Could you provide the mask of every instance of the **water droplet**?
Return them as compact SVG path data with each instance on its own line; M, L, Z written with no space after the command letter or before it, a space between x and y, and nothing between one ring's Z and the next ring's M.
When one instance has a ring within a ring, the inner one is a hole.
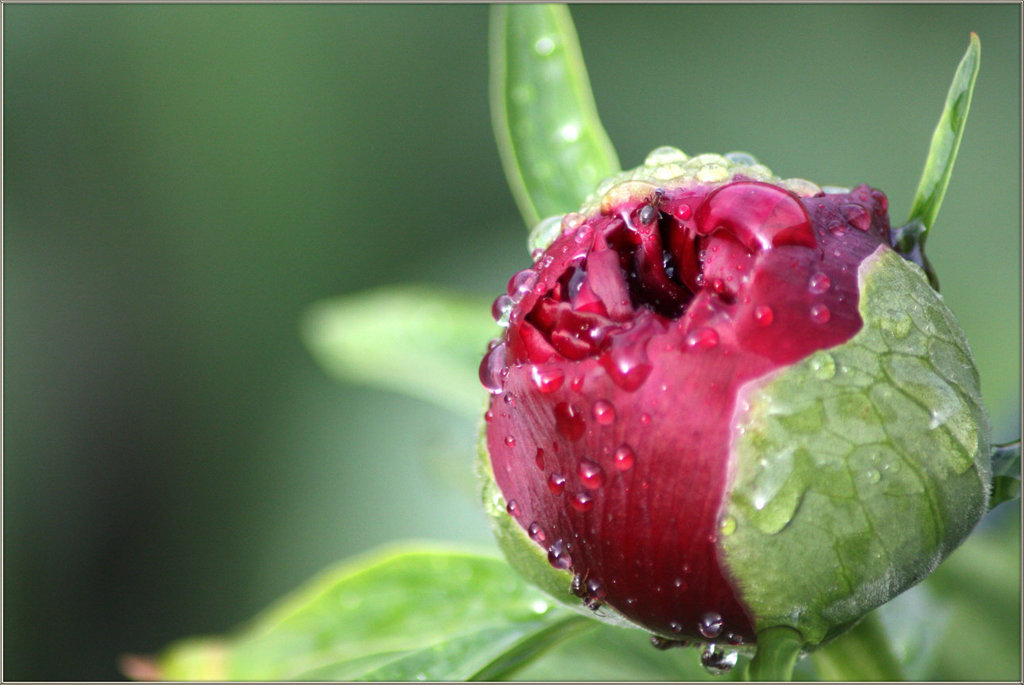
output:
M723 675L729 671L736 665L738 658L738 652L726 649L720 646L713 644L708 644L701 653L701 664L707 672L713 675Z
M584 487L592 490L601 488L606 483L606 476L604 470L597 463L583 458L579 463L577 472L581 482Z
M676 577L673 582L674 587L680 590L685 591L688 586L684 579L681 577Z
M651 416L647 413L643 413L639 418L640 423L645 426L650 424L652 420Z
M623 444L616 449L613 456L613 463L616 469L620 471L626 471L633 467L635 460L635 453L629 445Z
M685 221L691 218L692 214L692 209L690 205L683 203L681 203L672 209L672 214L681 221Z
M583 492L579 492L573 494L570 498L570 503L572 507L578 511L583 512L589 511L593 506L593 500L591 496Z
M727 536L731 535L735 532L737 525L735 518L730 516L726 516L721 521L719 525L719 530L722 536Z
M531 608L534 612L538 614L542 614L547 613L550 609L550 605L546 601L538 599L531 603Z
M533 385L542 393L547 394L555 391L559 389L563 383L565 376L564 372L558 368L545 368L535 365L531 367L530 375Z
M837 223L829 226L829 231L834 235L838 237L845 235L847 229L846 224L842 223Z
M861 205L849 203L841 206L840 210L846 220L856 228L862 231L867 231L870 227L871 220L869 212Z
M508 283L506 293L516 301L531 290L537 282L538 277L538 273L532 269L524 269L514 274L510 279ZM553 219L560 217L551 217Z
M607 426L615 422L616 415L615 408L611 403L605 400L597 400L594 404L592 410L593 417L598 424Z
M555 42L551 37L543 36L536 41L534 48L537 54L541 56L549 56L554 52L555 46Z
M581 391L584 383L584 379L583 376L576 376L571 382L570 386L572 390L577 392Z
M547 482L549 490L555 495L560 495L564 490L566 480L564 476L553 472L549 477Z
M562 126L559 130L559 134L563 141L570 143L574 142L579 139L580 131L579 126L573 122Z
M560 402L555 406L554 411L556 426L559 433L571 441L579 440L583 435L585 431L585 424L583 416L576 408L565 402Z
M540 469L544 469L544 452L543 448L538 447L535 456L535 460L536 466Z
M879 471L873 469L869 469L864 472L863 476L866 482L870 484L875 484L879 482L881 478Z
M828 276L821 272L817 272L809 279L809 289L812 294L821 294L828 291L831 286L831 282Z
M494 417L494 412L489 409L485 412L484 417L486 422L490 422L492 421Z
M719 341L719 337L717 332L710 328L701 328L689 333L686 338L686 344L689 348L710 349L716 347Z
M479 378L483 386L492 394L497 394L501 392L502 388L502 370L508 368L505 364L505 353L506 349L504 341L488 351L481 362L479 369Z
M882 312L877 319L877 323L880 328L888 332L895 338L900 339L904 338L909 334L913 324L911 318L906 312L898 311Z
M504 442L507 447L511 448L515 446L516 442L514 436L509 435L504 438Z
M630 347L614 348L600 357L599 362L614 383L627 392L638 390L648 376L653 367L648 362L642 345L634 345Z
M811 307L810 312L811 319L816 323L823 324L828 322L831 317L831 313L828 307L822 304L816 304Z
M650 152L645 159L644 166L659 166L669 164L680 164L686 162L689 158L683 151L671 146L661 146Z
M722 631L724 623L722 616L716 612L707 612L702 617L698 625L698 630L703 637L710 639L717 637Z
M572 560L563 542L560 538L548 548L548 561L554 568L561 569L569 569L572 565Z
M521 513L521 512L515 499L510 499L507 504L506 509L507 513L514 517L518 517Z
M677 633L681 633L683 629L683 625L676 621L670 621L669 624L669 628L672 632Z
M757 305L753 311L753 317L759 326L766 327L772 323L774 319L774 313L771 307L766 305Z
M535 521L528 526L528 534L531 539L542 544L546 541L547 537L546 533L540 525Z
M828 380L834 377L836 372L836 366L834 358L826 352L818 352L813 355L810 361L810 366L812 371L816 377L822 380Z
M507 327L509 322L509 318L513 305L513 301L508 295L503 293L498 296L492 304L491 312L493 318L499 326Z

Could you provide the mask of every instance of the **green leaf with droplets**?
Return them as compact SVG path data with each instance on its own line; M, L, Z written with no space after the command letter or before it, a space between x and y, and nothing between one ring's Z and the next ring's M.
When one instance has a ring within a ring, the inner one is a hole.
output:
M443 546L407 546L380 551L332 569L273 606L240 630L225 637L188 639L175 644L148 662L134 657L135 674L147 673L169 680L465 680L505 678L548 648L588 627L594 622L558 606L515 574L501 558Z
M989 421L981 400L976 369L962 330L918 267L882 246L859 269L861 329L849 342L817 353L745 389L732 443L734 473L723 514L722 545L724 560L760 630L778 626L794 627L811 646L831 639L863 615L923 578L962 541L984 514L990 475Z
M920 223L922 228L918 241L923 244L936 218L947 190L965 127L980 63L980 40L976 34L971 33L970 44L957 69L947 95L943 112L933 134L929 151L908 219L907 224Z
M621 170L617 155L599 120L589 81L570 14L567 6L548 4L500 4L492 7L490 46L490 93L492 120L503 165L518 206L529 228L543 218L575 210L602 179Z
M468 417L478 417L482 411L484 393L478 378L478 368L488 342L498 331L489 314L489 303L484 300L425 286L405 285L379 289L315 303L306 311L302 324L303 338L316 359L329 371L340 379L398 392L429 401Z

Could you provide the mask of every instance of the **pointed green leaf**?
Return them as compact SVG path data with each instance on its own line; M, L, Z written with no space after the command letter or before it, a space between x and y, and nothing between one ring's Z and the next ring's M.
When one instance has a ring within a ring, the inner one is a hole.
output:
M469 417L479 416L486 395L478 379L478 368L488 340L499 332L488 313L489 305L486 301L425 286L406 285L379 289L315 303L307 312L302 323L303 338L318 362L340 379L406 394L435 403Z
M462 680L505 677L549 647L591 625L593 621L558 606L516 575L504 561L492 556L453 548L433 546L397 548L378 552L328 571L262 614L238 632L223 638L194 638L174 644L150 663L150 673L169 680Z
M492 119L503 165L518 206L528 226L532 227L542 218L575 210L602 179L620 171L617 155L599 120L571 16L566 6L546 4L503 4L492 7L490 47L491 76L490 89Z
M973 32L970 37L970 44L958 67L947 95L943 112L933 135L928 155L911 209L908 224L920 222L922 230L919 240L923 245L929 229L933 226L948 186L964 130L980 63L980 39Z

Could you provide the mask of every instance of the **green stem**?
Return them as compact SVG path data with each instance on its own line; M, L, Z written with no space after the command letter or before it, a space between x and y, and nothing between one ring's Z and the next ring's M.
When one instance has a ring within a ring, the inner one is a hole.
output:
M811 658L820 680L837 681L900 681L904 679L901 667L890 647L889 640L877 612L871 612L849 631L824 647L812 653Z
M757 651L746 672L746 679L757 681L792 681L793 670L803 647L803 639L799 632L786 626L776 626L757 633Z

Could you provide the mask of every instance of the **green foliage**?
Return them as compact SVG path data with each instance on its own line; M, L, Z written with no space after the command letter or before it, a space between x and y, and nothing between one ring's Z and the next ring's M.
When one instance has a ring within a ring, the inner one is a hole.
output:
M433 402L468 417L477 417L481 412L482 394L476 370L488 340L497 330L488 313L488 305L485 301L424 286L401 285L320 302L307 311L302 328L303 336L309 348L320 363L339 379L383 388Z
M518 576L499 558L447 547L429 546L389 549L327 571L227 638L189 639L171 646L152 663L160 678L172 680L471 680L503 678L560 640L579 632L591 622L557 606Z
M568 8L563 5L537 4L499 4L492 7L491 40L491 108L496 138L508 180L526 224L531 227L542 218L573 211L601 179L620 171L617 155L598 118L588 78Z

